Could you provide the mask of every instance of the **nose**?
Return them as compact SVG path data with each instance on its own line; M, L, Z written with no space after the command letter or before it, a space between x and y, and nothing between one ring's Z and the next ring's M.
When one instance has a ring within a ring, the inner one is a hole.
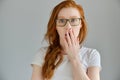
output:
M71 27L70 23L69 22L68 20L65 26L67 32Z

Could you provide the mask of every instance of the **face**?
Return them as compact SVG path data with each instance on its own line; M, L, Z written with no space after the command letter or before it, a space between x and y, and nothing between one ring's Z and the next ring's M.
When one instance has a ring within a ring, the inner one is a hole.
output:
M59 35L60 39L65 38L65 34L68 32L69 34L69 31L71 28L74 34L74 37L77 38L79 34L80 30L81 26L82 28L81 19L80 21L81 16L79 12L76 8L71 8L73 7L69 8L65 8L61 9L58 15L57 21L58 20L60 20L56 22L56 24L59 23L57 24L61 24L60 25L56 25L56 28ZM59 26L62 24L64 24L66 22L66 24L63 26ZM74 25L75 24L77 25ZM67 22L66 21L67 20Z

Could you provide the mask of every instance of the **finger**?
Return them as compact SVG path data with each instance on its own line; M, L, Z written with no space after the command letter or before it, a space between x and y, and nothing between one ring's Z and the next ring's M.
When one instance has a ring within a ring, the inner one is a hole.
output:
M75 42L75 37L73 33L73 31L74 30L70 29L70 36L71 42L74 46Z
M79 37L77 37L76 42L79 43Z
M67 40L66 36L68 35L65 35L65 39L64 37L63 41L66 49L68 46Z
M64 50L67 55L68 53L67 54L68 44L66 39L66 35L63 40L63 44L64 44L63 50Z
M68 45L66 38L66 34L65 37L64 37L60 40L63 42L63 46L65 49L69 46Z
M79 42L79 38L78 36L77 40L76 40L78 45L80 45Z
M72 28L72 32L75 39L75 34Z
M66 34L68 35L66 36L68 45L69 47L71 45L71 41L69 33L67 32Z
M74 41L76 45L77 43L77 42L74 31L72 29L72 31L74 37Z

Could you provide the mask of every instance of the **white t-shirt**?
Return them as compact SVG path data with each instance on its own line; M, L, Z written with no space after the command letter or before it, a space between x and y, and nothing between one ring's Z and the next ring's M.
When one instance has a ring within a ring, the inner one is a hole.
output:
M82 66L85 71L87 71L87 68L92 66L96 66L101 68L100 56L99 52L95 49L88 48L84 47L81 47L79 54L79 58L82 63ZM70 62L68 58L67 59L67 55L64 55L63 61L55 71L53 76L51 80L73 80L72 71ZM33 60L31 64L35 64L39 66L43 66L42 65L44 61L44 59L47 49L47 47L42 47L44 48L40 48L34 57Z

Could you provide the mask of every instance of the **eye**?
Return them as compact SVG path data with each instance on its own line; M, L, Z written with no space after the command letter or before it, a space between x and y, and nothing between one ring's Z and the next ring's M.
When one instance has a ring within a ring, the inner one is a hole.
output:
M59 19L59 23L65 23L66 20L64 19Z
M71 22L76 22L78 20L75 18L70 19Z

